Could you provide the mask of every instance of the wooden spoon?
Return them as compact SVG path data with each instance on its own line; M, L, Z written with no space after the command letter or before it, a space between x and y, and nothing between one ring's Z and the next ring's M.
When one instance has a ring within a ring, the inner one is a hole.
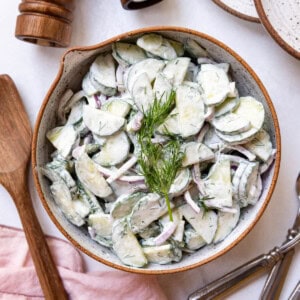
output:
M0 183L7 189L14 201L18 211L24 230L32 257L40 283L46 299L68 299L61 280L51 255L41 228L34 211L27 185L27 172L30 155L31 138L32 134L28 118L15 85L12 80L8 75L0 75L0 172Z

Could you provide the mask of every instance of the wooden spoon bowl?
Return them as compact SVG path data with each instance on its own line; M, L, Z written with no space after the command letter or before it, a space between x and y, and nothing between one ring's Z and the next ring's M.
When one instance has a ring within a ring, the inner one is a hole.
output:
M52 258L43 233L36 217L28 189L27 182L27 170L30 157L30 150L32 133L29 121L25 110L17 90L11 78L7 75L0 75L0 172L0 183L7 189L14 201L20 217L40 283L46 299L67 299L61 280Z

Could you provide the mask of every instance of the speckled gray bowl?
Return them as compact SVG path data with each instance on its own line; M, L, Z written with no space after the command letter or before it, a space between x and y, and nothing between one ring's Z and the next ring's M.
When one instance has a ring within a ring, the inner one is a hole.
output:
M270 199L277 180L280 162L281 150L279 125L273 105L265 88L254 72L243 59L227 46L206 34L183 28L171 27L153 27L141 29L123 34L91 47L85 47L69 50L62 59L60 70L45 99L40 110L35 127L32 151L32 163L36 187L42 202L51 219L62 233L77 247L82 251L95 259L112 267L127 271L148 274L159 274L183 271L203 265L225 253L245 237L262 215ZM56 115L59 100L68 87L75 91L80 89L82 79L92 62L99 53L110 50L113 42L121 40L131 41L148 32L156 32L173 39L184 42L188 38L194 39L207 49L210 55L217 61L230 63L235 82L241 95L251 95L263 103L266 113L266 129L270 132L272 141L277 150L275 162L263 177L263 190L261 198L255 206L244 209L238 225L234 230L223 242L208 246L192 254L185 255L180 262L166 265L151 264L145 268L141 269L124 266L112 251L98 244L91 239L85 229L81 229L71 224L64 216L55 204L49 190L49 182L38 172L36 167L43 165L49 161L52 147L46 139L46 132L51 128L55 127L57 122Z

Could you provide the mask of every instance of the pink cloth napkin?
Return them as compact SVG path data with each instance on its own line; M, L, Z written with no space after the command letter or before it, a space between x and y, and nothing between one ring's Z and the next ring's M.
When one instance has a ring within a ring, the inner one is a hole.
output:
M57 238L49 237L47 241L54 259L58 267L59 272L63 280L64 286L69 295L71 300L100 299L142 299L165 300L167 299L160 287L155 276L134 274L112 269L104 271L85 273L83 265L83 260L78 251L70 244ZM31 258L23 231L5 226L0 226L0 300L6 300L43 299L43 294L39 284Z

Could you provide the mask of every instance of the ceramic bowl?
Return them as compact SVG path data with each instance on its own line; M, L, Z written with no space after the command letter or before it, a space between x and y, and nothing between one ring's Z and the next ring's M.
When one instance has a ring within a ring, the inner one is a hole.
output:
M243 59L226 45L212 37L202 33L188 29L173 27L151 27L125 33L93 46L71 49L63 56L58 74L48 92L40 110L35 127L32 151L32 162L35 184L43 205L52 220L58 228L75 246L88 255L98 261L115 268L136 273L153 274L173 273L194 268L209 262L227 252L245 237L262 215L271 198L278 176L281 152L279 127L277 117L271 100L264 86L255 73ZM80 90L82 78L86 73L91 63L97 55L111 49L112 43L118 41L131 41L148 32L157 32L174 40L183 41L190 37L205 47L214 60L230 63L233 77L236 82L240 95L251 95L263 103L266 113L266 128L270 134L274 146L278 150L275 161L263 178L263 191L260 199L257 204L243 211L238 225L230 235L223 241L215 245L210 245L192 254L186 255L180 262L166 265L151 264L145 268L140 269L132 267L124 266L112 251L99 245L90 238L87 231L71 224L64 216L53 200L49 188L49 181L42 176L37 170L37 166L43 165L50 160L50 153L54 150L46 138L46 132L57 125L56 113L59 99L69 87L74 91Z

